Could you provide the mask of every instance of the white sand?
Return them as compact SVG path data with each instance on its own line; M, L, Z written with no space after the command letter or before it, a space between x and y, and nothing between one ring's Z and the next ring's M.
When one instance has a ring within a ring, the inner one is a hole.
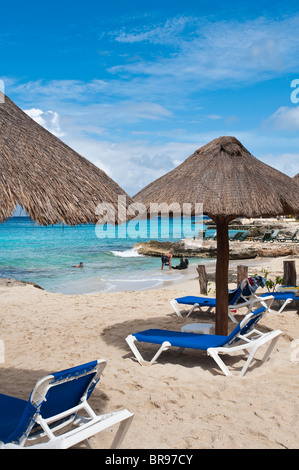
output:
M270 313L261 321L263 330L280 328L283 333L268 362L260 366L251 367L243 378L224 376L211 358L198 351L190 350L177 355L175 349L163 353L158 363L150 367L142 367L135 360L125 341L128 334L150 328L180 329L186 321L173 315L169 301L174 297L199 294L198 280L194 279L180 284L153 291L131 292L70 296L48 293L30 286L0 287L1 312L0 337L5 342L5 363L0 364L0 392L27 399L37 379L49 373L103 357L108 361L103 377L92 395L91 403L97 412L106 412L126 408L136 414L122 448L136 449L271 448L297 448L299 443L299 408L298 401L299 379L299 353L295 356L291 346L292 341L299 338L299 317L296 309L286 308L282 314ZM255 260L248 274L255 274L261 267L268 268L272 275L276 273L283 274L283 257L273 260ZM112 439L112 430L91 438L94 448L108 448ZM189 322L203 321L214 322L214 314L193 315ZM237 367L242 363L239 356L230 363ZM241 264L250 264L245 260Z

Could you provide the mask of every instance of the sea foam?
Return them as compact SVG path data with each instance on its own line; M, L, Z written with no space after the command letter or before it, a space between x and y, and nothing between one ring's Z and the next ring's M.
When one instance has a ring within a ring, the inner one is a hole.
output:
M141 257L145 255L143 255L138 253L137 249L131 248L133 249L130 249L122 251L111 251L111 253L115 256L126 258L137 257Z

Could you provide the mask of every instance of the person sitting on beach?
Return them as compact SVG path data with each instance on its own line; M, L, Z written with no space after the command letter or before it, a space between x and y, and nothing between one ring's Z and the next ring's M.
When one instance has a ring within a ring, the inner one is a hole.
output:
M188 268L189 262L187 258L186 257L182 257L181 256L179 265L173 267L173 269L177 269L181 270L186 269Z
M171 260L173 256L172 253L169 253L167 254L162 255L161 260L162 261L161 270L163 270L164 265L167 266L169 266L170 271L172 267L171 262Z

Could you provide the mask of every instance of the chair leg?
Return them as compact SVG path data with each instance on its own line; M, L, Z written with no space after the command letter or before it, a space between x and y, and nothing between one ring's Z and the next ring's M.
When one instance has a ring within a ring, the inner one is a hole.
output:
M281 331L279 330L277 330L272 333L276 333L275 337L273 334L273 338L268 347L262 359L262 362L266 362L270 356L278 341L279 337L281 333Z
M89 439L86 439L86 442L89 448L92 449L92 446Z
M140 364L141 365L147 365L147 366L151 365L156 361L163 351L168 350L171 346L171 344L167 341L163 342L161 346L157 352L151 360L149 361L144 360L141 354L135 344L136 340L136 339L133 335L129 335L126 339L126 341L136 358Z
M121 445L130 426L134 415L132 415L120 423L119 427L110 447L112 449L118 449Z
M259 347L260 346L256 346L254 347L253 347L251 352L248 357L247 360L244 365L239 375L240 377L244 376L247 370L255 355Z
M190 316L194 310L195 308L199 308L199 311L201 311L199 304L195 303L189 311L186 316L186 318Z
M234 351L251 351L241 371L238 375L241 377L244 376L258 349L263 345L270 341L270 344L267 349L262 360L263 363L268 359L276 344L282 331L276 330L266 334L255 340L251 344L251 342L233 347L221 348L210 348L207 350L207 354L213 357L213 358L218 365L225 374L225 375L230 376L235 375L231 373L231 372L220 358L219 355L221 353L225 353L229 354Z
M238 323L236 319L232 313L230 309L228 309L228 316L232 322L236 324Z
M217 350L214 348L210 348L207 350L207 354L211 356L215 361L220 368L224 373L227 376L232 376L233 374L231 372L222 360L219 355Z
M172 306L174 310L178 317L182 317L182 315L178 307L178 304L176 300L174 299L170 301L170 303Z
M281 333L280 329L274 331L269 333L264 336L259 340L257 340L248 358L239 375L239 376L243 376L247 370L255 355L258 349L263 345L270 341L270 343L261 361L263 363L267 361L275 346L278 340Z
M279 315L284 309L284 308L294 299L288 298L290 299L286 299L277 312Z
M200 305L197 303L195 303L191 308L189 311L185 316L185 318L189 317L195 309L196 308L198 308L199 312L202 313L210 313L210 311L215 307L208 307L208 309L204 311L205 310L202 310ZM185 315L182 315L181 311L180 311L178 302L174 299L170 301L170 303L173 308L175 312L178 317L182 317Z

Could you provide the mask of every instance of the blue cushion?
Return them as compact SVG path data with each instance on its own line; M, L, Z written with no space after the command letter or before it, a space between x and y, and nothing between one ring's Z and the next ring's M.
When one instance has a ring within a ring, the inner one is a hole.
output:
M195 296L186 296L174 299L180 304L193 305L196 303L202 306L212 307L216 307L216 299L214 298ZM236 303L243 303L244 299L239 297L243 294L245 297L251 295L250 289L247 284L246 285L242 292L240 286L236 289L228 293L228 301L229 305L233 305Z
M165 341L169 341L172 346L179 347L195 349L206 350L210 347L217 347L222 346L226 344L228 340L227 336L190 333L187 333L175 331L171 331L155 329L150 329L134 334L134 335L138 341L151 343L156 344L161 344Z
M173 331L158 329L151 329L133 334L133 335L138 341L156 344L161 344L165 341L168 341L172 346L195 349L206 350L211 347L219 347L231 344L238 339L238 333L244 334L248 333L253 326L259 321L266 309L265 307L261 307L254 312L254 316L252 316L242 328L240 327L241 321L228 336L192 333Z
M24 400L2 394L0 394L0 441L4 442L4 443L17 441L23 434L26 430L29 425L32 418L35 412L35 408L28 402Z
M47 395L47 400L43 402L40 408L40 413L44 419L69 409L79 404L81 398L95 375L92 371L97 364L97 360L89 363L76 367L52 374L54 383L67 378L75 377L75 380L69 381L50 388ZM17 442L26 431L36 411L35 407L31 402L0 394L0 441L5 443L10 442ZM95 381L88 393L88 398L96 384ZM81 373L87 373L87 375L77 378Z
M229 292L228 297L228 303L231 304L235 304L238 300L241 295L241 287L239 286L238 288L234 290Z
M287 300L288 298L292 298L293 300L296 298L294 292L268 292L270 293L265 293L261 295L261 297L272 296L274 297L274 300Z
M66 382L50 388L46 397L48 399L42 405L40 409L41 417L46 418L58 414L78 405L82 397L96 373L89 373L97 366L97 361L93 361L76 367L52 374L54 377L53 383L64 379L78 376L83 373L88 374L76 379ZM96 384L96 381L89 391L88 396L89 397Z
M214 298L203 297L191 296L186 296L184 297L183 297L175 299L178 303L183 304L189 305L193 305L196 303L200 304L202 306L216 306L216 299Z

